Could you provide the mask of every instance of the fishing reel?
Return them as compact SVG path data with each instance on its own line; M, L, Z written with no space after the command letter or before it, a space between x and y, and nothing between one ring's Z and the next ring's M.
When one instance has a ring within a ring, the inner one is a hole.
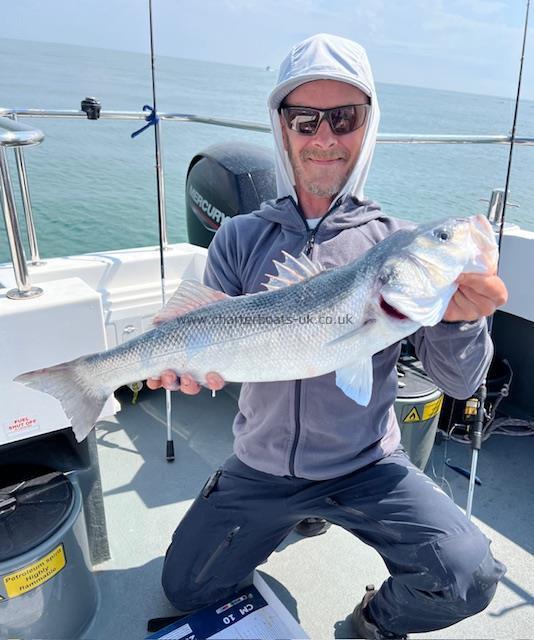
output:
M494 361L489 371L486 383L480 386L475 394L463 402L450 398L446 396L439 423L438 428L444 437L465 444L471 443L473 447L479 449L481 443L489 438L493 430L492 425L495 419L500 402L509 396L513 375L513 371L508 361L504 359L499 361Z
M96 97L87 97L81 101L80 107L82 112L86 113L88 119L93 120L99 119L101 110L101 104Z

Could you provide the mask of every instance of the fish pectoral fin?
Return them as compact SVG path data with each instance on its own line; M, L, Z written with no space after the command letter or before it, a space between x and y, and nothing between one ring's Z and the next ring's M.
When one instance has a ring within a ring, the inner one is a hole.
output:
M357 403L363 406L367 406L371 398L373 382L373 371L372 360L369 358L351 364L336 370L336 384L346 395Z
M167 303L156 315L153 319L152 324L156 326L181 316L191 311L225 299L230 297L228 295L220 291L215 290L198 282L189 280L183 280Z
M273 260L275 266L277 271L276 275L266 274L269 279L263 286L268 290L274 290L278 289L307 280L326 270L320 265L311 261L305 253L301 253L298 258L296 258L283 250L284 262Z
M373 381L373 375L372 358L366 357L336 370L336 384L346 395L357 403L363 406L367 406L371 397ZM361 325L331 341L326 343L325 347L344 344L347 349L355 348L357 353L356 346L366 340L367 335L374 329L376 319L370 317Z

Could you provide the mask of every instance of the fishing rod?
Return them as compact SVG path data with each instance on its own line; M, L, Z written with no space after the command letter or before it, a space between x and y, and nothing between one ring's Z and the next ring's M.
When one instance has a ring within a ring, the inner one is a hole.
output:
M155 154L157 185L158 215L159 247L162 305L166 305L166 294L164 250L168 248L165 199L165 191L160 136L160 121L157 115L155 72L155 62L153 28L152 0L149 0L149 21L152 89L153 103L153 113L155 118L154 131ZM166 401L166 424L167 428L166 441L166 458L169 462L174 461L175 457L172 433L172 409L171 390L165 389Z
M155 73L155 65L152 0L148 0L150 45L152 92L153 104L144 106L142 110L148 112L146 118L147 124L137 131L131 134L132 139L151 126L154 126L154 134L156 177L158 212L159 250L162 306L166 305L166 281L164 252L168 247L165 199L165 190L160 137L160 120L157 114L157 107ZM171 392L166 389L166 423L167 427L166 458L169 462L174 461L175 457L172 433L172 407Z
M474 418L472 427L469 431L469 436L471 441L472 455L466 510L467 519L471 520L478 457L482 442L485 404L487 392L487 372L486 378L472 398L467 401L465 409L472 412ZM518 79L512 127L510 139L510 146L504 192L503 196L502 215L499 228L498 245L499 255L497 267L498 272L505 220L506 210L514 144L516 137L517 120L521 89L522 77L529 17L530 0L526 0L526 7L521 55L520 59ZM488 318L488 331L492 338L494 314ZM468 406L471 401L471 407Z

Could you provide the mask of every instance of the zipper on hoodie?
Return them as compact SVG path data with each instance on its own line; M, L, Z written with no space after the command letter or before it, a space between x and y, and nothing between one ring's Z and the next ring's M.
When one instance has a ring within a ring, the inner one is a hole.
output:
M316 229L312 229L308 231L308 236L306 244L303 251L308 257L311 255L315 242L315 233Z
M295 409L294 413L295 423L295 432L290 454L289 465L289 471L291 476L295 476L295 457L301 430L300 419L301 394L302 380L300 379L295 381ZM308 230L307 240L303 250L304 254L311 259L311 257L315 243L315 238L318 230L324 220L340 203L342 199L338 198L334 204L320 220L316 227ZM307 225L306 219L303 214L298 204L291 198L295 207Z

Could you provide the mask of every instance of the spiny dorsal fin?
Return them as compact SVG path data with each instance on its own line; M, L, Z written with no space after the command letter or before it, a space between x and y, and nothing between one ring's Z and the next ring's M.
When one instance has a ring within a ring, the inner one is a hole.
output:
M225 299L229 297L225 294L195 281L183 280L165 306L157 313L152 322L156 326L183 315L188 312Z
M273 260L273 264L276 266L277 272L276 276L267 274L268 282L263 286L268 290L275 290L304 281L319 274L325 270L320 264L315 264L302 252L297 259L285 251L281 251L284 257L284 262Z

